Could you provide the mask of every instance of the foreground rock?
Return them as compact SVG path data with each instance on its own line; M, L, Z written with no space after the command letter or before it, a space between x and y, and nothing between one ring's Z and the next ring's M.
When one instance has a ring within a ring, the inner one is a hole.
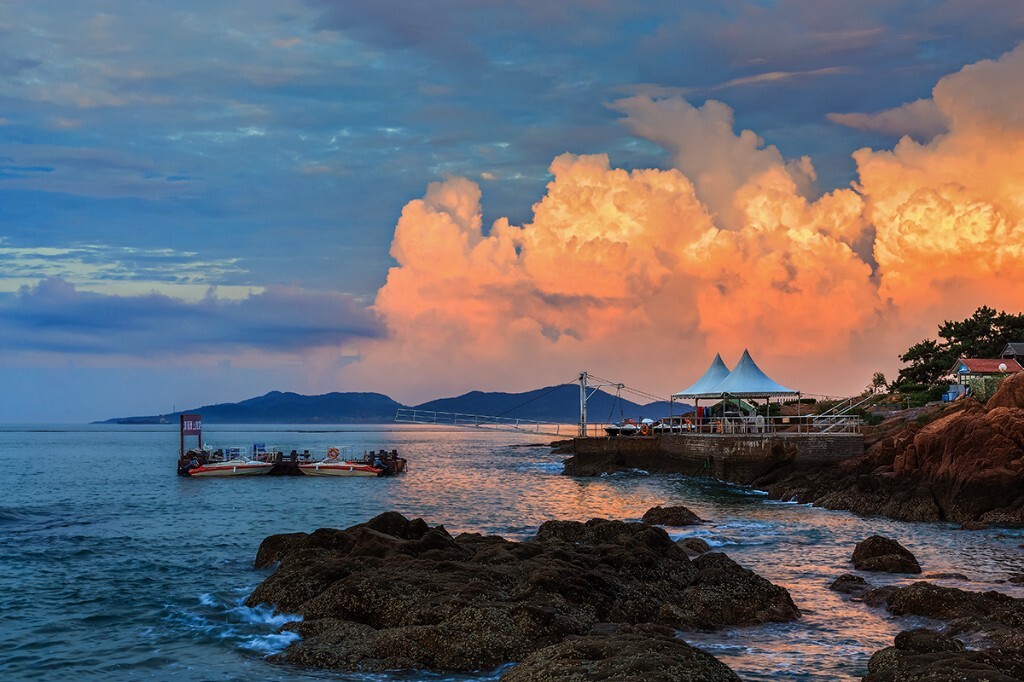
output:
M453 539L446 530L390 512L348 529L270 536L262 543L257 556L257 568L279 562L278 570L253 591L246 604L271 603L282 611L301 615L304 620L285 626L303 636L277 658L305 666L364 672L403 669L454 671L487 670L565 641L570 636L596 636L601 623L649 624L685 630L794 620L800 616L787 591L743 568L721 553L709 553L691 561L662 529L650 525L595 519L585 523L553 520L542 525L535 539L515 543L499 537L465 533Z
M903 632L896 636L893 646L875 653L869 661L869 675L864 678L864 682L908 682L921 680L1006 682L1024 679L1024 601L993 591L981 593L937 586L926 582L918 582L906 587L878 590L887 609L895 615L921 616L945 622L948 630L944 633L922 629ZM960 635L982 636L997 647L970 651L955 637Z
M672 629L656 632L651 629L605 635L570 637L566 641L536 651L501 677L501 682L580 682L616 680L642 680L646 682L739 682L740 678L729 668L709 654L672 636Z
M795 473L781 479L777 477L754 482L778 499L792 499L832 509L846 509L861 513L912 521L949 520L968 525L988 523L1024 526L1024 372L1008 377L985 407L973 399L962 400L945 410L922 414L922 422L936 416L929 424L893 419L876 428L870 439L874 441L863 456L849 459L826 471L811 473Z
M694 537L677 540L677 545L681 547L690 556L700 555L711 551L711 547L703 538ZM1011 582L1014 580L1011 577Z
M872 588L863 577L851 574L843 574L830 584L829 589L844 594L858 596Z
M646 523L654 525L681 526L687 526L701 523L703 520L687 507L679 505L679 506L660 507L660 506L650 509L643 515L642 520Z
M858 570L877 572L921 574L921 568L914 555L895 540L875 535L862 541L857 544L852 556L854 567Z

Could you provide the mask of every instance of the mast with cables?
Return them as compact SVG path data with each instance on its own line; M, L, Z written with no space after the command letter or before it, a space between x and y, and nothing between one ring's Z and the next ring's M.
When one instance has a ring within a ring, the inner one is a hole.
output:
M595 377L584 371L579 375L580 393L580 406L579 437L586 437L587 433L587 402L600 388L614 386L619 391L625 388L624 384L612 382Z

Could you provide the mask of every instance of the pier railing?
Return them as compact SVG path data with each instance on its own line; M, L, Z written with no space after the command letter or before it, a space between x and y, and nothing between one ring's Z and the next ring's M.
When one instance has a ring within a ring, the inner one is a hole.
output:
M397 410L395 421L399 423L477 428L489 430L523 432L562 437L576 435L577 426L544 421L517 418L422 410L408 408Z
M656 424L648 427L648 434L641 434L639 430L619 437L632 438L649 438L664 434L683 435L687 434L708 435L807 434L811 435L858 434L862 432L863 421L858 415L841 414L837 415L812 415L781 417L737 417L694 419L688 424ZM609 435L605 428L618 426L610 423L593 423L587 425L586 437L604 437Z

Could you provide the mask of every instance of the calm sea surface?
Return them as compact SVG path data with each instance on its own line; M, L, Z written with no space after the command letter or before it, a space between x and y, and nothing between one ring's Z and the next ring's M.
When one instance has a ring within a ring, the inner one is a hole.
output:
M175 476L177 427L151 426L0 426L0 679L393 680L496 679L495 670L474 676L334 674L267 663L265 658L291 641L276 631L288 616L242 606L243 599L268 573L251 568L260 541L268 534L351 526L389 509L445 526L450 532L477 531L519 539L529 537L544 520L604 517L637 521L646 509L659 504L684 504L711 522L673 535L699 536L752 570L789 589L805 617L796 623L683 636L724 661L746 680L828 680L857 678L865 673L867 658L900 630L920 624L843 600L826 586L849 567L854 543L875 532L897 538L915 553L926 572L959 572L971 581L942 580L942 584L977 590L994 589L1024 597L1020 586L998 583L1010 573L1024 571L1024 532L1017 530L960 531L949 525L908 524L770 501L755 492L710 481L641 473L578 480L560 475L560 457L526 445L546 440L518 434L438 431L398 427L246 426L206 426L205 439L216 446L278 445L287 450L349 445L355 451L393 447L410 460L410 474L391 479L341 479L293 477L193 480ZM895 576L867 576L872 584L910 582Z

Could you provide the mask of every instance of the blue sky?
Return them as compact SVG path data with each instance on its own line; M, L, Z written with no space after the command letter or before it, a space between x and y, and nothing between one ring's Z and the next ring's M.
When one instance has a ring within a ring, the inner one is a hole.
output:
M551 179L549 165L559 153L605 153L618 168L669 168L673 151L633 133L616 102L635 95L678 96L697 106L712 98L734 109L737 129L752 129L788 159L811 156L818 176L811 195L849 185L857 176L851 153L860 147L889 148L906 132L899 125L841 126L831 114L881 111L928 96L940 77L1012 49L1024 35L1024 6L1018 0L836 2L824 0L694 2L488 2L278 1L203 2L11 0L0 5L0 372L0 421L81 421L242 399L270 390L372 390L374 386L339 384L336 371L359 356L359 344L391 333L369 308L394 262L388 252L401 209L432 182L461 175L481 185L485 225L502 216L523 225Z

